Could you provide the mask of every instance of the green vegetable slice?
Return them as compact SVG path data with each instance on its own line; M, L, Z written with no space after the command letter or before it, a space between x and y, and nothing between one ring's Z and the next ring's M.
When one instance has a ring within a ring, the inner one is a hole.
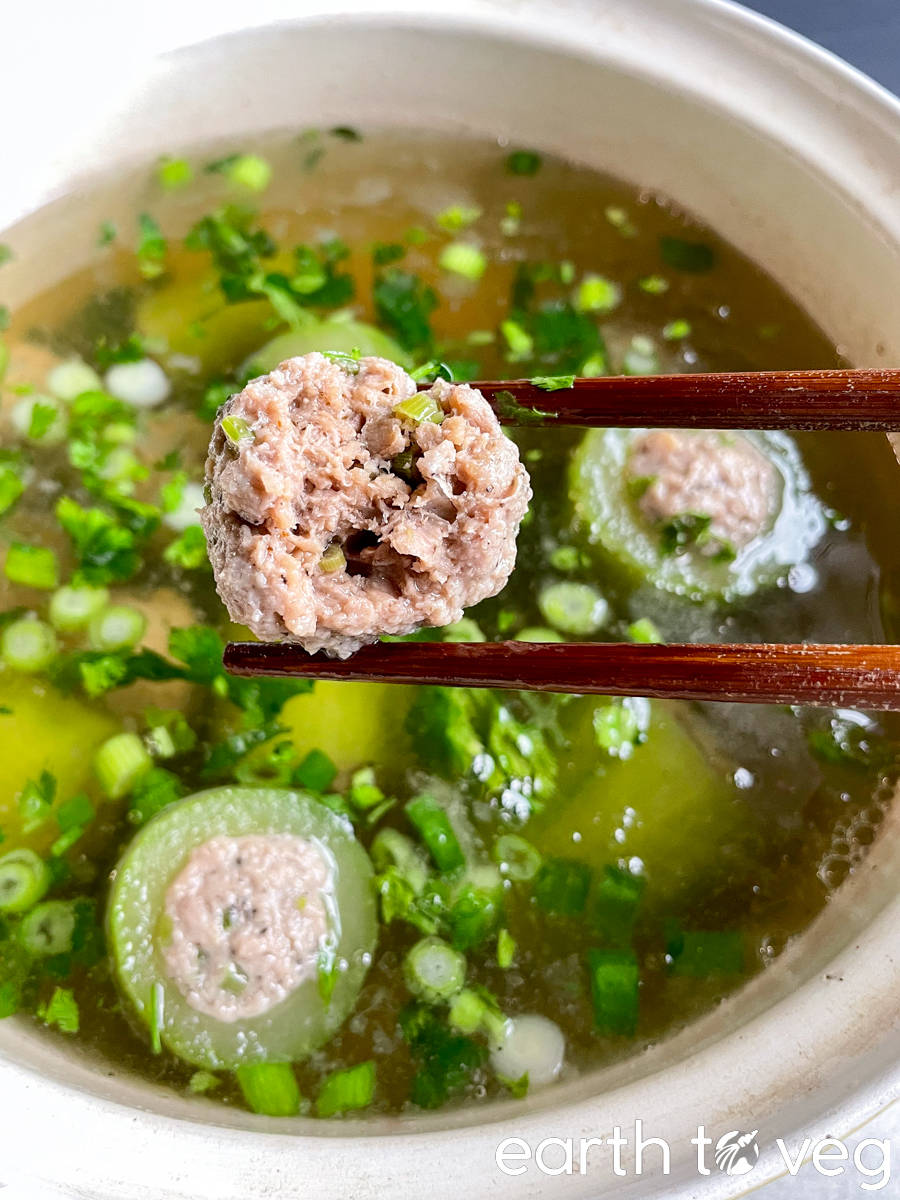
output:
M570 471L570 492L576 525L584 532L602 566L617 569L631 587L645 582L666 591L694 599L743 597L774 583L791 566L804 561L825 531L826 521L820 502L810 491L811 484L793 440L786 434L775 432L741 434L770 460L781 477L780 505L762 533L726 562L726 556L703 554L701 545L687 541L668 554L663 535L644 518L626 475L630 446L647 430L597 429L588 432L574 455Z
M286 333L273 339L249 358L245 368L255 374L265 374L275 369L282 361L316 351L350 355L354 351L359 351L361 356L372 356L385 358L404 367L412 366L409 357L392 338L374 326L360 321L332 319L315 323L302 331Z
M153 990L159 984L163 990L162 1015L158 1023L161 1043L185 1060L210 1070L301 1060L334 1034L351 1010L367 970L377 933L374 900L371 893L372 868L367 855L355 839L349 822L308 795L296 791L248 787L225 787L199 793L167 806L138 832L119 863L108 904L108 938L120 986L140 1022L150 1027ZM217 836L238 837L253 835L289 835L310 839L331 863L334 888L330 906L332 946L329 957L336 967L329 1000L322 999L317 978L307 979L280 1002L258 1016L225 1022L192 1008L167 974L159 939L165 934L164 905L169 886L197 847Z

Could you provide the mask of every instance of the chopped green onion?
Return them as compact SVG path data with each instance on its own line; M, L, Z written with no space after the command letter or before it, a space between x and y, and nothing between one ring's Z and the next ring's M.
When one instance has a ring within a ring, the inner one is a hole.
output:
M322 572L328 574L332 574L342 570L346 564L346 558L339 542L332 542L325 550L319 562L319 567Z
M665 341L673 341L685 339L690 336L692 329L690 322L683 319L676 319L666 324L661 332Z
M13 583L43 589L52 589L57 587L59 570L55 553L47 547L13 543L8 551L4 567L5 576Z
M417 942L408 953L404 963L404 978L409 989L413 994L431 1004L449 1001L464 985L466 972L466 957L438 937L425 937Z
M51 875L46 863L33 850L21 848L0 856L0 913L20 913L28 910L42 898L50 886Z
M436 224L448 233L455 233L469 226L479 219L483 211L477 206L459 204L450 206L438 213L435 217Z
M60 830L64 833L73 828L87 825L96 816L96 810L85 793L79 793L62 803L57 811L56 816Z
M68 952L72 947L72 938L75 930L76 920L73 907L70 903L52 900L38 904L23 918L18 934L21 942L30 953L40 957L48 957Z
M18 471L14 465L7 463L0 463L0 514L6 513L19 498L25 490L25 486Z
M528 151L514 151L508 157L506 161L507 170L512 174L520 176L533 176L538 172L542 164L542 159L537 153Z
M638 230L630 220L626 211L620 207L614 206L609 206L604 210L604 214L608 222L619 232L621 236L631 238L637 236Z
M428 421L439 425L444 419L444 413L434 395L429 391L422 391L400 402L393 407L393 415L402 421L416 426Z
M317 1113L321 1117L327 1117L343 1112L365 1108L371 1103L374 1096L376 1077L376 1069L374 1061L370 1060L348 1069L332 1073L324 1079L320 1088L316 1104Z
M152 766L152 759L140 738L132 732L124 732L110 738L99 747L94 758L94 770L105 794L111 799L118 799L127 793L138 779Z
M433 382L438 378L443 378L450 382L454 381L453 371L447 364L431 359L408 373L414 382Z
M522 629L519 633L517 633L514 640L535 643L563 643L565 639L563 635L552 629L546 627L536 626L531 626Z
M51 369L46 378L47 388L55 397L63 401L70 402L86 392L101 390L102 384L96 371L80 359L75 358L63 362Z
M387 827L379 832L371 845L370 854L377 870L382 873L392 866L396 868L405 882L408 883L414 895L421 895L428 881L428 867L421 850L406 836L393 828Z
M166 191L175 191L189 184L193 178L193 169L188 161L183 159L164 158L160 161L157 171L157 178L162 188Z
M741 931L716 931L712 932L684 932L679 953L673 957L672 974L681 976L704 977L744 974L745 968L745 954L744 939Z
M222 430L229 442L236 445L245 440L255 440L255 435L249 424L242 418L234 416L228 416L222 419L221 426Z
M476 886L468 886L453 904L446 919L452 933L452 943L454 950L465 951L478 947L492 936L499 919L498 894L492 883L500 884L499 874L494 874L496 868L488 867L493 876L487 890Z
M50 850L50 854L53 859L58 859L65 855L80 839L86 831L84 827L80 826L74 826L63 833L52 843Z
M541 866L534 879L534 898L538 908L542 911L555 916L572 917L578 916L585 908L591 880L591 869L589 865L578 860L563 858L549 858Z
M45 669L55 657L58 651L58 644L54 631L49 625L29 615L5 627L0 640L0 655L8 666L13 669L28 672L35 672Z
M493 859L500 867L501 872L509 879L520 882L534 878L541 866L542 856L532 844L518 835L508 834L498 838L494 845L492 852Z
M520 324L510 319L501 322L500 329L509 349L511 361L517 361L531 357L534 351L534 343L532 338Z
M538 605L543 616L551 626L563 633L580 636L596 633L606 622L609 612L609 604L592 585L583 583L561 582L545 587L538 597Z
M653 621L648 618L641 618L628 626L628 635L631 641L640 644L664 644L664 640L659 630Z
M638 285L643 292L652 295L658 295L663 294L669 290L670 284L664 277L657 275L650 275L639 280Z
M581 554L575 546L567 545L562 545L553 550L549 558L551 566L560 571L574 571L581 565Z
M269 1116L284 1117L295 1116L300 1110L301 1096L294 1071L290 1063L277 1063L265 1062L239 1067L235 1072L248 1107L254 1112Z
M545 391L553 391L573 388L576 376L574 375L554 376L541 376L535 377L529 380L531 384Z
M149 1006L149 1024L151 1039L151 1052L156 1055L161 1054L162 1050L161 1034L165 1017L165 989L161 981L156 981L152 986Z
M223 172L231 182L255 192L263 192L269 185L272 175L272 167L265 159L256 155L241 155L229 161Z
M633 1036L636 1031L639 1011L639 969L636 955L632 951L591 949L587 952L594 1009L594 1024L597 1032L611 1036Z
M91 620L107 606L109 598L108 588L98 587L65 585L57 590L51 598L49 608L50 623L60 632L74 632L88 625Z
M592 899L590 914L591 924L603 941L609 946L623 949L629 946L637 913L646 885L646 878L641 875L635 875L614 865L608 865Z
M167 243L156 221L147 212L138 215L138 243L136 250L139 271L144 278L149 280L159 277L164 272L167 249Z
M522 217L522 207L518 202L513 201L506 203L505 210L505 215L500 222L500 230L503 235L509 237L516 235L519 231Z
M449 1024L464 1034L471 1035L480 1030L487 1008L486 1003L476 991L464 988L452 999L448 1015Z
M444 809L432 795L423 794L408 802L405 807L406 814L424 842L439 870L445 874L452 874L462 869L465 865L465 858L461 846Z
M191 1092L198 1095L207 1093L221 1085L221 1080L217 1076L210 1072L205 1070L198 1070L192 1074L188 1085Z
M622 297L622 290L619 284L597 274L590 274L585 276L574 297L574 306L579 312L608 313L612 311L620 304Z
M439 257L439 265L444 270L460 276L472 282L480 280L488 265L487 259L483 252L471 244L462 242L454 242L444 248Z
M78 1032L80 1025L80 1017L78 1004L71 989L57 987L48 1005L39 1005L37 1015L49 1025L56 1025L62 1032L74 1034Z
M130 606L111 606L102 610L91 619L88 629L88 638L91 649L98 651L113 651L132 647L140 642L146 631L148 623L144 613Z
M511 968L516 952L516 942L512 936L506 928L501 928L498 934L497 945L497 963L500 968L505 970Z
M338 769L328 755L318 749L312 749L293 772L292 781L295 785L319 792L325 792L332 784L338 773Z

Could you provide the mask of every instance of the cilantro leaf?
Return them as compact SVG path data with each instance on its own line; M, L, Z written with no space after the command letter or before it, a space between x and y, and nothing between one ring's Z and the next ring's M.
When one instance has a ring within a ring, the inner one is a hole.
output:
M157 222L147 212L138 215L138 242L136 250L139 271L145 279L150 280L158 277L164 272L167 249L167 243Z
M373 287L373 299L378 320L394 335L401 346L409 352L428 348L434 340L429 319L439 303L437 293L416 275L392 267L376 275Z
M705 273L711 270L715 264L716 258L714 251L704 243L695 242L672 236L662 236L660 240L660 255L663 262L671 268L687 273Z
M159 767L152 767L142 775L132 789L128 819L135 824L142 825L167 805L183 797L185 790L179 779L174 773Z
M224 650L224 643L216 630L210 626L198 625L172 629L169 636L168 647L170 655L187 667L186 678L193 682L210 685L218 677L223 674L222 661Z
M541 376L533 377L529 382L533 385L549 392L552 391L573 388L576 376L572 373L571 375L549 376Z
M180 537L169 544L163 552L164 559L171 565L187 570L195 570L208 565L207 544L203 529L200 524L188 526Z
M542 425L547 418L555 418L558 414L533 407L520 405L514 396L509 390L501 390L494 395L495 405L499 416L507 422L519 425Z
M68 497L62 497L57 504L55 512L58 520L70 538L79 564L75 577L76 584L85 583L95 586L126 582L137 572L141 565L135 534L112 516L98 508L84 508Z

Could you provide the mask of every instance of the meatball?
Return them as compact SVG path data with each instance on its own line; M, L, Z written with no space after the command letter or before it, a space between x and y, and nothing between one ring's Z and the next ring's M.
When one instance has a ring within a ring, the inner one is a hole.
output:
M313 353L286 361L268 375L251 381L219 411L206 470L209 502L201 513L218 590L233 620L248 626L262 640L287 640L343 658L384 634L399 635L460 620L464 608L501 591L515 564L517 531L532 493L515 444L504 435L491 409L478 390L441 381L417 397L412 416L403 404L417 395L416 383L399 366L380 358L353 359Z
M708 432L657 429L645 432L634 441L627 469L630 481L643 487L638 505L646 518L656 525L691 516L709 519L702 550L711 555L727 550L736 552L762 533L778 506L780 477L773 463L745 437Z
M163 908L171 931L162 951L168 974L192 1008L226 1023L262 1015L317 973L319 950L329 931L325 894L332 890L331 870L317 846L301 837L253 835L235 838L220 836L199 845L169 887Z

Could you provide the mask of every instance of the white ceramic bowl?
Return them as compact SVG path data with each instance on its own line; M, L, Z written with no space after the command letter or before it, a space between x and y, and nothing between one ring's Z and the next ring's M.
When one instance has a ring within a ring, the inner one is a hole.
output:
M98 173L141 163L201 140L273 129L344 123L467 131L557 153L669 194L770 272L858 365L900 363L900 105L866 79L792 34L718 0L436 0L361 0L345 5L305 3L303 20L222 37L172 54L136 81L130 103L100 123L52 186L52 204L6 231L18 260L4 270L4 301L18 303L85 262L108 198L78 189ZM108 1200L264 1200L501 1196L733 1196L784 1171L772 1141L847 1132L900 1092L900 957L895 952L900 906L893 884L900 858L898 821L890 818L865 866L773 967L710 1015L639 1057L529 1100L448 1115L364 1123L271 1122L105 1073L13 1020L0 1024L0 1177L29 1177L35 1192ZM672 1147L672 1174L663 1178L652 1152L642 1177L612 1175L607 1148L585 1175L504 1175L495 1168L495 1148L505 1137L607 1137L618 1124L630 1140L635 1119ZM751 1177L698 1176L691 1138L702 1123L710 1134L759 1129L764 1153Z

